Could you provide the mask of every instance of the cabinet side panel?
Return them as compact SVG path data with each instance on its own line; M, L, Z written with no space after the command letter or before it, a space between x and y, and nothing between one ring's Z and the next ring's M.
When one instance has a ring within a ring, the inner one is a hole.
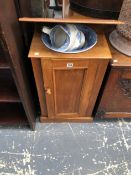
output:
M41 114L43 116L47 116L48 114L47 115L46 101L45 97L44 86L42 72L41 63L40 59L35 60L33 59L31 60L34 74L35 81L36 83L37 91L39 99L40 104Z
M96 100L99 93L99 91L101 87L101 86L105 73L106 72L109 61L110 60L102 60L100 61L99 62L98 67L96 73L94 83L92 90L92 94L90 98L90 102L87 110L87 115L92 114Z

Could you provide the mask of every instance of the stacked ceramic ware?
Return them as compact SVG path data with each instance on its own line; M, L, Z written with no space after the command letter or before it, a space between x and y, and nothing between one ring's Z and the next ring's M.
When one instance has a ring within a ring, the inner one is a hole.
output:
M77 53L85 51L90 49L96 44L97 40L97 36L94 30L85 25L79 24L76 25L72 24L61 24L63 25L58 24L56 26L55 24L52 28L45 26L43 26L42 31L42 40L45 45L50 49L58 52L67 53Z

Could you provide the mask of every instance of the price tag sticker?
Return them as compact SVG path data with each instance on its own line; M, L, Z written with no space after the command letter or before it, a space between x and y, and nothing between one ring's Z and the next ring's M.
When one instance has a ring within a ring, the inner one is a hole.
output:
M67 63L67 68L73 68L73 63Z

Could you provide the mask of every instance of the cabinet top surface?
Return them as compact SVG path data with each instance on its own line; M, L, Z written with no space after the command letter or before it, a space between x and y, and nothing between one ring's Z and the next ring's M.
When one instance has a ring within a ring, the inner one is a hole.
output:
M120 66L125 67L131 67L131 57L125 55L121 53L115 49L111 46L110 47L111 51L113 60L112 61L112 66L117 67L122 67Z
M98 41L96 45L91 49L87 51L80 53L74 54L70 54L60 53L53 51L49 49L42 43L41 39L41 35L40 33L36 31L34 34L31 45L30 50L28 56L28 57L36 59L39 58L43 58L47 59L51 58L55 58L59 59L63 58L67 59L65 58L89 58L94 59L92 58L99 59L110 59L112 58L110 50L104 34L101 32L97 32L98 37Z

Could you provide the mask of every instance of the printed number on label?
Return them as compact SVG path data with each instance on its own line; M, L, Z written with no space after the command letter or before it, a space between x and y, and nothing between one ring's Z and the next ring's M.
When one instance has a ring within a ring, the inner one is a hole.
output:
M67 63L67 68L72 68L73 67L73 63Z

